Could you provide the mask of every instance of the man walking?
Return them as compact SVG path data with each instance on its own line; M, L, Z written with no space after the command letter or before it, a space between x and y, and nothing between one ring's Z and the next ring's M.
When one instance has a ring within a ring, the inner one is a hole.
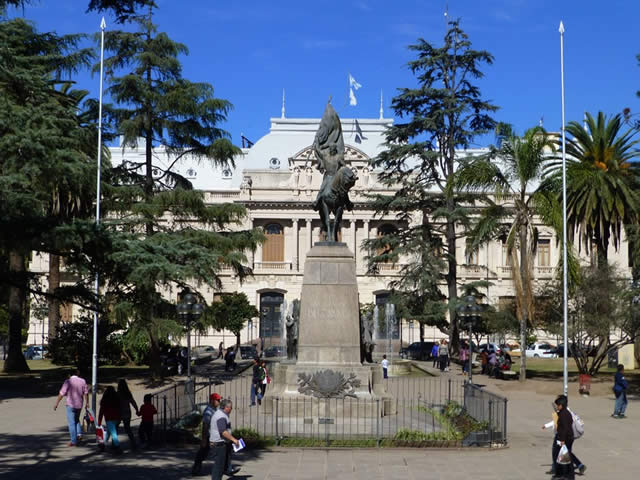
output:
M225 399L220 402L220 407L212 416L209 430L210 434L209 439L211 448L213 449L213 464L211 476L211 480L221 480L223 474L232 475L236 473L240 469L231 467L230 459L227 458L229 454L227 450L231 444L239 445L238 440L231 434L231 425L229 417L233 406L231 400ZM230 469L230 471L225 472L225 469Z
M217 393L211 394L209 403L203 413L202 426L202 431L200 447L196 455L192 469L192 475L200 475L202 463L208 455L210 448L209 442L211 419L214 413L217 409L221 400L221 396Z
M435 369L439 361L439 346L438 342L434 342L434 345L432 346L431 355L433 359L433 363L432 367Z
M627 399L626 392L628 388L628 383L624 376L624 365L620 364L617 367L617 372L615 376L615 381L613 389L616 398L614 410L612 417L617 418L625 418L625 413L627 405Z
M259 404L261 404L261 398L260 387L264 378L264 373L260 365L260 360L258 357L254 357L254 363L252 373L252 380L250 396L250 406L256 406L256 396Z
M69 446L76 446L82 437L82 428L80 422L80 414L83 407L83 398L84 400L84 405L88 406L88 387L86 382L80 375L79 368L64 383L60 391L54 406L54 412L65 395L66 397L66 413L70 437L70 441Z

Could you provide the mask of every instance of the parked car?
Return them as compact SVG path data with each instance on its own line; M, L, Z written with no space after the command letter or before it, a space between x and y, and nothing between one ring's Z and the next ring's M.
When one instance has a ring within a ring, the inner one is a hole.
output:
M273 345L265 349L264 356L267 357L281 357L286 356L286 350L283 346L279 345Z
M493 343L487 343L485 344L480 344L479 347L480 352L482 352L485 348L490 353L494 352L498 355L501 353L502 349L497 344Z
M528 346L525 353L527 358L557 358L557 354L553 352L555 347L549 343L543 342L538 342Z
M30 346L25 350L24 355L25 359L30 360L37 360L42 359L46 357L48 352L47 347L43 347L38 345L34 346Z
M411 344L407 347L401 349L399 353L401 358L417 360L428 360L433 357L431 357L431 351L435 342L430 341L428 342L415 342Z
M258 356L257 348L253 345L244 346L240 345L239 350L240 358L245 359L252 359Z
M191 349L191 357L192 361L198 364L206 363L212 360L218 355L218 351L212 346L198 346Z

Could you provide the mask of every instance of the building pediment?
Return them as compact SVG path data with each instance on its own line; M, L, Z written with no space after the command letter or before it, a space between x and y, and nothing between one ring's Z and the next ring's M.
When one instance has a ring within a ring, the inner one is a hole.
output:
M317 157L313 148L313 145L309 145L289 158L289 169L300 168L305 168L313 166L317 160ZM345 145L345 154L344 158L346 163L352 167L361 167L368 166L371 159L368 155L361 150L351 145Z

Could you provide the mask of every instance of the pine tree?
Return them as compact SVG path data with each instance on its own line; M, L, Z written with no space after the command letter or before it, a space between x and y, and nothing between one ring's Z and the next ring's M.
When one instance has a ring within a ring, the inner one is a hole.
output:
M40 293L27 269L28 259L33 251L49 252L56 248L56 230L65 221L63 216L50 216L52 205L61 205L68 194L84 190L94 168L80 147L79 130L73 99L55 87L62 83L61 77L89 62L92 53L88 50L78 50L77 45L81 38L77 35L62 36L38 33L34 26L22 19L0 21L0 152L0 249L8 258L5 269L0 274L0 284L8 289L9 337L8 357L4 367L5 371L17 372L29 370L21 351L21 332L28 318L27 305L28 292Z
M220 288L219 269L224 265L232 267L241 279L248 274L245 252L254 249L262 234L256 231L239 230L246 212L242 206L231 204L206 205L202 191L193 190L191 183L174 169L183 159L192 158L217 166L232 164L240 150L231 143L228 133L219 127L232 105L227 101L214 97L212 86L206 83L196 83L183 78L179 55L188 53L185 46L170 39L166 33L159 33L153 21L154 3L147 1L147 13L130 18L138 30L109 32L106 37L106 50L113 54L104 61L109 85L108 93L116 105L112 112L116 129L127 146L144 144L145 156L142 162L127 161L114 169L112 179L115 187L104 202L111 218L104 223L112 229L103 267L108 283L107 295L121 319L139 324L149 334L152 370L159 371L160 342L176 329L175 308L161 292L189 286L195 292L204 285ZM162 146L173 160L166 169L153 163L154 146Z
M461 29L458 21L452 21L445 35L443 47L435 47L423 39L409 47L418 57L408 65L420 84L415 88L401 88L399 94L393 98L392 107L398 117L405 120L392 125L386 132L386 150L374 160L373 167L381 170L378 176L380 182L396 191L393 196L377 198L374 205L379 213L398 212L400 228L376 240L379 246L389 245L392 254L408 257L413 264L402 271L399 285L406 291L411 291L411 285L416 285L416 292L430 292L423 300L432 307L438 296L436 285L441 279L439 265L443 259L446 263L446 272L443 276L446 282L449 317L449 334L453 351L457 350L459 338L458 322L456 317L457 293L457 273L456 250L459 228L467 225L468 211L464 204L470 199L461 194L452 184L456 168L456 151L467 149L475 137L491 131L495 124L490 114L498 108L481 98L480 90L471 82L482 77L481 65L493 63L493 57L486 51L473 50L467 36ZM370 262L385 261L385 255L372 255ZM428 307L427 312L430 316L435 308ZM438 319L441 312L435 309Z

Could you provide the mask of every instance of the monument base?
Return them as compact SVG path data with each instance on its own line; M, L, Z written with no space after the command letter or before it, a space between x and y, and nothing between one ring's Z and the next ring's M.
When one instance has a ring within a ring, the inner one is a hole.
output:
M279 405L279 416L296 417L316 420L348 416L368 418L395 414L395 404L390 393L385 391L382 370L379 365L340 366L333 364L311 366L307 365L281 363L272 367L273 379L262 402L265 413L276 413L276 398ZM322 389L326 394L321 396L315 393L314 388Z

